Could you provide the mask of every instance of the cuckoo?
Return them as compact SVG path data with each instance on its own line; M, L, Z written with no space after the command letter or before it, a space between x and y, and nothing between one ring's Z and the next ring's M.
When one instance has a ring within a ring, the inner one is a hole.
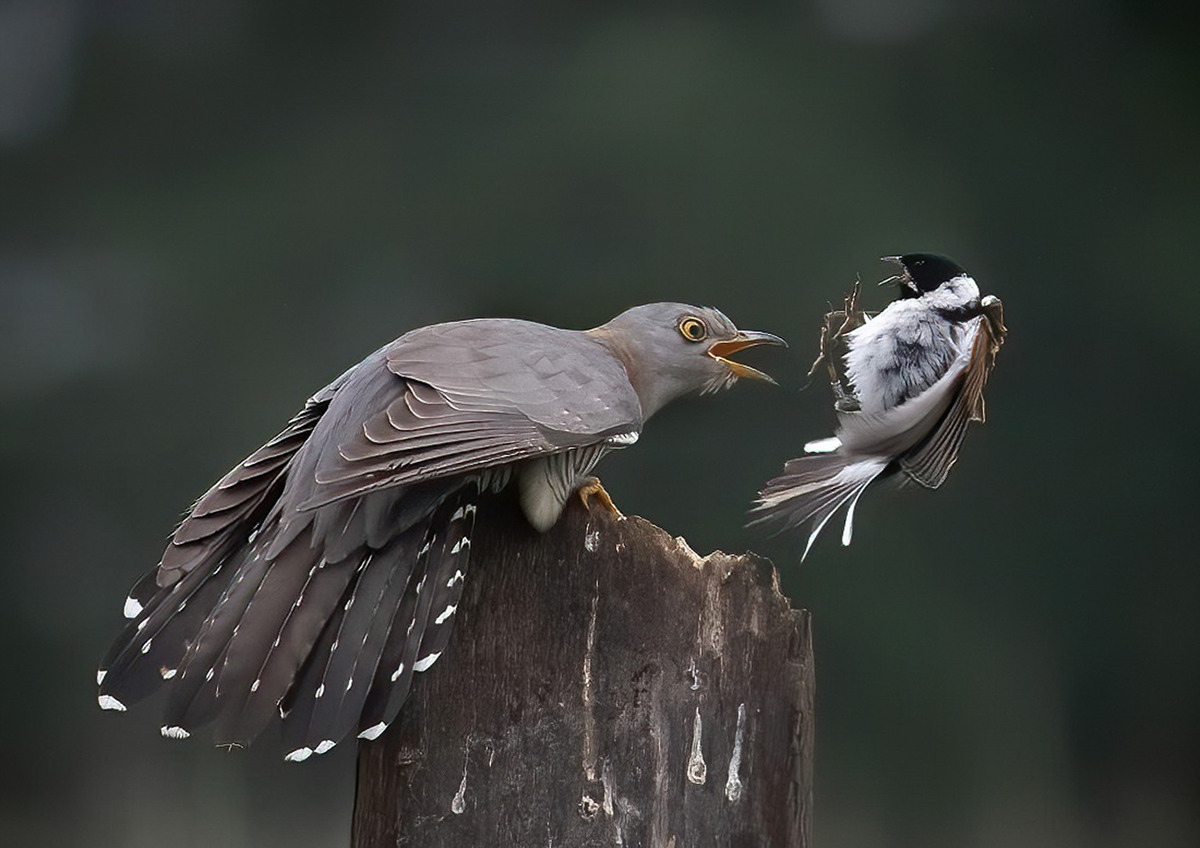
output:
M718 310L670 303L636 306L597 328L578 332L515 319L475 319L417 328L378 350L311 397L283 430L224 476L195 503L175 531L158 565L136 583L125 602L126 627L103 661L98 675L100 707L118 711L165 687L164 737L182 738L211 722L218 745L246 745L275 719L280 719L287 760L297 761L326 752L351 733L373 740L395 719L416 674L429 668L445 650L467 573L474 517L484 494L511 490L532 527L547 531L574 494L616 509L590 472L607 453L636 443L647 419L676 398L725 390L741 377L774 382L762 372L728 358L746 347L784 342L769 333L741 331Z

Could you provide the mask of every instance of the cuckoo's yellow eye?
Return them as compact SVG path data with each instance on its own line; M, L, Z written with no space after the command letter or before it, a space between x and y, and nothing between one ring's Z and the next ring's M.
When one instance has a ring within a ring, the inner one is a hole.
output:
M695 317L690 316L682 319L679 323L678 328L680 333L688 340L692 342L699 342L705 339L708 334L707 328L703 321Z

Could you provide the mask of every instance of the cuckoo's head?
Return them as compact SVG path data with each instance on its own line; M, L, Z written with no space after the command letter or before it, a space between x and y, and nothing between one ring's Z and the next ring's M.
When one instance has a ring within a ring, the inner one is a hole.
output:
M677 303L654 303L631 308L590 333L603 342L623 361L647 418L670 401L688 394L713 392L729 387L741 377L775 383L768 374L729 358L745 348L766 344L787 346L782 339L769 333L739 330L720 310Z

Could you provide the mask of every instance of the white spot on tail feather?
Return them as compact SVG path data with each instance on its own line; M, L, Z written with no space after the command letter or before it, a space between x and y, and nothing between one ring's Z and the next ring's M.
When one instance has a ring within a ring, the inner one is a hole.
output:
M440 656L442 652L434 652L416 661L413 667L414 671L419 672L423 672L429 669L436 661Z
M446 586L447 588L451 588L456 581L460 581L464 579L465 575L462 570L456 570L455 574L447 581Z
M388 725L382 721L362 731L358 735L358 739L375 740L387 729Z
M284 760L290 762L302 762L310 757L313 753L313 749L307 747L303 747L294 750L285 755Z
M332 740L326 739L319 743L314 750L314 753L319 755L327 753L330 750L336 745L336 742Z
M143 610L142 604L136 599L129 595L124 602L123 614L125 618L129 619L136 618Z
M178 726L161 726L160 733L163 737L182 740L187 738L191 735L185 728Z
M177 668L164 668L166 667L160 669L160 674L163 680L169 680L175 677L177 673Z
M318 687L315 693L315 698L321 698L325 691L325 684L323 683L318 686Z
M400 663L396 669L392 674L390 678L391 682L394 682L403 674L405 667L404 663Z
M441 625L454 614L457 608L457 605L451 604L446 607L444 611L435 618L435 625Z
M97 685L102 684L107 672L104 668L97 671L96 679Z
M125 705L111 695L100 695L98 698L98 703L101 709L117 711L126 711Z
M152 644L153 639L148 639L144 644L141 649L142 655L146 654L150 651Z
M469 549L471 544L470 538L467 536L462 536L451 549L451 554L457 554L464 548Z

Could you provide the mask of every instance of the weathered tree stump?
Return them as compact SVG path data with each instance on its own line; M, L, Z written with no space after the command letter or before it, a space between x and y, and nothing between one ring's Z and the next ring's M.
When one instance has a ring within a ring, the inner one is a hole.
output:
M664 848L695 846L808 846L811 814L814 680L808 617L779 594L770 563L752 555L699 557L683 542L640 518L619 519L600 508L588 512L574 502L553 530L538 536L508 504L498 501L479 511L470 571L454 635L442 659L418 680L401 716L383 738L360 746L353 840L354 848L501 846L640 846Z

